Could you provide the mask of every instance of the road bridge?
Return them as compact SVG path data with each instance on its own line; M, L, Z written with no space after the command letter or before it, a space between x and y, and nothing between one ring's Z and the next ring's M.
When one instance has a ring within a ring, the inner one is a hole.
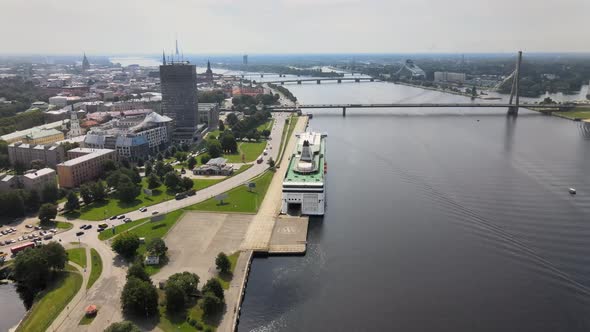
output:
M265 81L257 82L260 83L266 83L279 84L283 85L286 83L294 83L301 84L304 82L316 82L316 84L320 84L324 81L334 81L340 83L347 81L356 82L373 82L377 79L370 77L352 77L334 77L312 78L297 78L281 80ZM254 79L252 83L257 83Z
M266 107L271 111L281 111L296 112L305 109L342 109L342 116L346 116L346 110L350 108L507 108L511 114L515 107L520 107L544 111L566 111L574 108L576 104L524 104L517 106L510 103L366 103L364 104L300 104L293 106L284 105L272 106Z

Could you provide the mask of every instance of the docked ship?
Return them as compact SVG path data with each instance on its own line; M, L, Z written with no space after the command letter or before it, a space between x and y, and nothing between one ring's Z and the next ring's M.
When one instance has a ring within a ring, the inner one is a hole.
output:
M327 135L316 132L305 132L297 135L298 141L295 150L291 156L287 172L283 181L282 192L282 206L281 213L293 215L324 215L325 209L325 193L327 164L325 158L325 142Z

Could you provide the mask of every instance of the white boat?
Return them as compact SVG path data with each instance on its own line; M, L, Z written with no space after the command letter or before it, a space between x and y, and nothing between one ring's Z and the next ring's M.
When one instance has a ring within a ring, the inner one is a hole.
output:
M577 194L576 193L576 189L574 188L569 188L569 193L573 195Z

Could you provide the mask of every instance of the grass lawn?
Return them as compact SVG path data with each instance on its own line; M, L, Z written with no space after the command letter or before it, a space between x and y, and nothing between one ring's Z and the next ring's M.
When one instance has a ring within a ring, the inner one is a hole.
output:
M215 137L215 139L218 139L220 134L221 134L221 130L218 129L207 133L207 138L211 137Z
M39 222L39 226L44 230L46 230L55 228L59 229L68 230L72 228L73 226L73 224L68 222L55 221L51 221L51 222L43 224L42 226Z
M193 188L197 191L209 187L218 183L226 179L193 179L193 184L194 182Z
M59 314L80 289L83 281L82 277L79 273L75 271L73 267L68 266L65 271L59 273L55 282L49 285L46 291L39 295L39 299L35 302L23 321L19 326L18 331L36 332L37 331L42 332L47 330L47 329Z
M259 126L257 128L258 131L262 131L266 129L269 130L272 128L274 122L274 118L271 118L270 120L263 124L262 124Z
M188 210L195 210L221 212L233 212L256 213L264 197L272 179L274 172L268 171L251 181L256 183L256 187L250 192L246 186L239 186L227 192L228 197L224 201L222 206L215 198L211 198L202 202L192 205L186 208Z
M115 233L114 234L111 227L110 227L101 232L98 236L99 240L103 241L111 238L118 234L127 230L148 220L150 218L143 218L119 225L114 227L115 231Z
M238 143L238 153L234 154L226 154L222 156L227 159L229 163L242 163L242 153L246 156L244 157L245 162L251 162L257 159L263 152L266 146L267 142L266 140L262 140L258 142L242 142Z
M563 112L553 112L554 114L558 114L565 117L572 119L579 119L583 120L586 119L590 119L590 108L584 107L576 107L573 111Z
M82 319L80 320L79 325L87 325L91 324L94 319L96 318L96 314L90 317L84 315Z
M247 165L242 165L239 170L235 171L231 176L234 176L239 174L247 170L253 166L252 164L245 164Z
M209 327L214 332L220 320L220 316L213 320L205 320L203 317L203 312L198 303L199 302L194 302L185 313L170 315L166 312L165 306L159 305L160 319L158 326L160 329L166 332L180 331L185 332L199 331L197 328L190 325L186 318L187 316L197 321L202 328L199 330L204 330ZM163 292L164 291L158 290L161 295L161 298L164 299Z
M75 248L71 249L65 250L67 251L69 261L75 263L83 268L86 268L87 264L87 260L85 248Z
M91 270L87 286L87 290L88 289L94 284L101 274L103 268L101 256L98 253L93 247L91 250Z
M224 274L219 273L219 274L216 278L221 284L224 289L229 289L229 287L230 283L233 278L233 273L240 253L238 252L228 256L228 258L230 261L231 265L230 269L230 273Z
M151 239L156 238L162 238L178 220L180 216L184 213L184 209L179 210L173 211L166 214L163 220L155 222L148 222L136 228L129 231L130 232L137 235L139 237L144 237L147 244ZM143 255L145 252L145 244L141 244L138 250L139 255Z

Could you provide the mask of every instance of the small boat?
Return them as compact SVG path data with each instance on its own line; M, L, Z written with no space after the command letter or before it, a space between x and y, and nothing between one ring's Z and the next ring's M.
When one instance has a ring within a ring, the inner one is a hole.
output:
M576 189L574 188L569 188L569 192L571 195L575 195L576 193Z

